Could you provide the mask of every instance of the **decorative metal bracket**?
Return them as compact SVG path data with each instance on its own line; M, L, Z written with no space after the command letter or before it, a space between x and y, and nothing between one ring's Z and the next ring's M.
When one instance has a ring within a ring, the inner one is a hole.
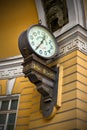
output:
M59 68L56 66L52 67L48 67L45 63L44 60L40 59L40 58L33 54L29 55L26 59L25 57L24 62L22 65L23 65L23 72L25 75L25 77L28 77L30 81L36 85L38 91L41 95L40 108L44 117L47 118L49 118L54 110L54 106L55 106L57 102L58 80L59 72Z

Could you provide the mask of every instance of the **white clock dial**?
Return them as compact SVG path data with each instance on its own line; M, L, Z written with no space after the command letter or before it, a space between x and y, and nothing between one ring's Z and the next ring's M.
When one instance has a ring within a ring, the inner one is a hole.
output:
M40 26L34 26L30 28L27 32L27 35L29 43L34 52L38 55L45 58L50 58L54 56L56 52L56 46L57 48L56 43L56 41L53 35L44 27L39 25Z

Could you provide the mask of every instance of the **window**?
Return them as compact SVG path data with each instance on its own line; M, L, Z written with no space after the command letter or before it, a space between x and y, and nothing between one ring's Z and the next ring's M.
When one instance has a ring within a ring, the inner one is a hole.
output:
M57 31L58 29L62 27L66 24L68 23L68 13L67 9L66 0L61 1L63 0L42 0L44 10L46 18L46 22L50 30L53 32Z
M18 105L18 96L6 96L8 97L4 96L2 97L1 95L0 100L0 130L14 130L16 118L17 109Z
M70 29L76 25L78 25L78 24L82 26L83 27L85 27L85 14L84 9L83 0L35 0L36 4L36 6L38 14L39 22L43 25L50 28L50 30L52 30L55 37L57 37Z

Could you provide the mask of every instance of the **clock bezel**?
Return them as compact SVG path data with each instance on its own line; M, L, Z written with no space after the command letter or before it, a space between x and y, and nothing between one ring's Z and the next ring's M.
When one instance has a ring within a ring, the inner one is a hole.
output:
M34 54L35 54L39 57L43 58L44 59L50 59L54 58L57 54L58 49L57 44L57 42L54 35L53 34L49 29L42 25L36 24L34 25L33 25L27 29L27 37L28 43ZM33 27L39 27L44 28L47 32L48 30L48 34L49 32L52 37L54 41L55 47L55 52L52 56L46 57L39 54L33 49L30 42L28 37L29 33Z

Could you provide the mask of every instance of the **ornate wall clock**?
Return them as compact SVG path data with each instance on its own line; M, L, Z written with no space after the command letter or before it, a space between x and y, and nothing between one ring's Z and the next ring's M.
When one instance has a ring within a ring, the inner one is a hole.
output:
M19 45L20 51L21 51L23 56L26 57L26 55L33 53L34 53L40 57L45 59L49 59L55 57L55 56L57 52L57 46L56 41L54 36L48 29L41 25L34 25L32 26L20 35L19 40Z
M28 77L30 81L36 85L38 91L41 95L40 108L44 117L47 118L51 118L55 114L54 110L56 110L57 102L58 83L59 67L57 66L50 67L46 64L45 60L50 60L48 59L54 58L57 53L57 47L56 40L52 33L45 27L41 25L37 24L39 25L34 25L32 26L28 29L22 33L20 34L18 42L20 51L23 56L24 60L23 64L22 62L23 68L23 72L25 75L25 77Z

